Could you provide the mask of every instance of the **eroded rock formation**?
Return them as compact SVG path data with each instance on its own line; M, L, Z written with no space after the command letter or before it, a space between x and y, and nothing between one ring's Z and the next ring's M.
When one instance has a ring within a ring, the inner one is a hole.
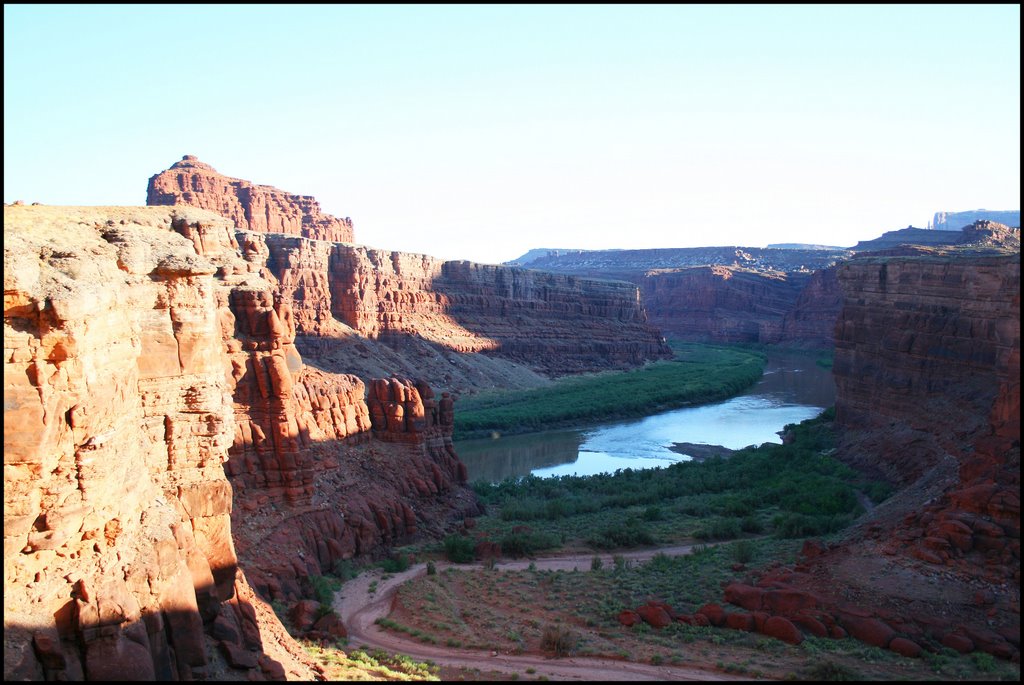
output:
M295 195L267 185L258 185L248 181L224 176L192 155L187 155L168 169L150 177L147 194L147 205L187 205L211 210L232 220L236 226L256 232L298 235L320 240L350 242L354 239L353 226L350 218L339 219L321 212L319 204L312 196Z
M802 347L830 347L841 298L832 270L837 262L853 254L844 249L805 249L712 247L640 250L571 251L565 250L528 253L526 267L563 273L625 280L637 284L651 323L670 336L686 340L716 342L778 344Z
M1020 654L1020 248L982 246L949 248L902 247L889 253L870 253L840 264L837 276L845 298L837 326L834 368L837 392L835 424L840 438L837 456L847 463L896 483L899 492L872 509L840 542L828 545L808 541L797 566L768 569L725 587L725 601L743 610L724 612L723 625L766 632L769 621L807 635L854 638L911 657L946 648L966 653L976 650L1019 662Z
M392 372L415 374L460 391L491 385L541 384L543 377L528 378L524 370L550 375L636 366L648 360L672 356L658 330L649 324L635 287L619 283L460 261L444 261L427 256L310 239L320 237L303 231L272 229L266 236L247 236L242 252L262 260L278 284L281 297L292 309L300 351L323 361L333 371L360 374L365 380L374 368L373 359L392 356ZM150 204L168 202L172 194L154 195L154 187L191 185L192 173L203 179L211 172L204 163L187 159L150 180ZM239 222L239 210L221 194L184 192L173 195L173 202L211 209ZM462 370L471 354L489 357ZM248 183L222 177L217 183ZM199 188L213 187L215 181L203 180ZM416 370L406 367L408 358L415 358ZM383 351L376 343L382 343L391 349Z
M89 208L5 207L5 677L17 679L201 679L231 672L283 679L286 666L271 657L256 614L274 617L250 590L250 581L266 598L296 600L308 589L308 580L340 560L404 539L421 528L440 529L478 508L474 497L463 487L466 472L452 450L450 397L435 401L427 385L395 380L411 416L422 406L423 421L402 424L375 440L362 380L306 367L295 347L296 317L265 261L269 251L260 234L236 230L230 221L194 208ZM302 680L315 674L308 663L287 666ZM382 440L407 432L394 446Z

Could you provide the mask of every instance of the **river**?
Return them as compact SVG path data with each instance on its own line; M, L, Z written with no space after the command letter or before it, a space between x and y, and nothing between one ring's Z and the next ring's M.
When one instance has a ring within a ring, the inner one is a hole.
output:
M733 449L770 442L781 443L779 433L785 425L812 418L834 403L835 389L831 371L815 364L816 355L801 352L771 351L761 380L746 392L722 402L667 411L637 419L605 423L577 430L561 430L455 442L455 450L466 465L470 481L483 480L497 482L505 478L532 474L542 477L566 475L587 475L627 468L659 468L691 457L670 450L674 442L717 445Z

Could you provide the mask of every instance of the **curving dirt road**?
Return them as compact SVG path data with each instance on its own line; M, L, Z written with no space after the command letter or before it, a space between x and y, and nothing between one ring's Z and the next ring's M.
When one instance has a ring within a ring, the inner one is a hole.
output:
M334 607L348 630L350 644L403 654L418 660L429 660L440 665L513 674L533 668L532 678L544 676L552 680L602 681L609 680L744 680L739 676L693 667L661 666L595 657L574 657L552 658L530 654L514 655L425 644L382 629L374 622L379 618L387 616L397 589L407 581L426 574L426 564L419 564L382 582L380 570L365 572L345 584L335 597ZM589 568L594 553L496 563L498 570L523 570L533 563L538 570L567 570ZM681 545L620 554L624 559L647 560L660 553L672 556L691 553L693 545ZM450 567L465 569L483 568L478 564L456 564L436 562L437 571ZM611 554L599 555L607 566L614 562ZM375 592L371 594L368 588L375 579L378 584Z

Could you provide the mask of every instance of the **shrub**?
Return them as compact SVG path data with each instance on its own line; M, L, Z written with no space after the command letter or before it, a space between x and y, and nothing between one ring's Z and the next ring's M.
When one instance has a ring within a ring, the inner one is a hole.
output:
M426 566L426 574L429 576L436 575L437 571L436 566L433 560L428 560Z
M730 546L733 558L737 563L746 564L754 559L756 552L756 546L751 540L740 540L732 543Z
M381 561L379 565L386 573L396 573L404 571L408 569L410 565L409 559L404 555L395 555L397 556L387 558Z
M519 557L526 556L535 552L556 547L561 543L561 539L555 534L530 531L532 532L507 533L500 541L502 551L512 557Z
M341 588L337 580L333 581L326 576L308 576L314 598L321 604L330 606L333 602L335 591Z
M569 629L563 626L553 625L547 625L544 630L541 639L541 648L546 651L550 651L554 652L555 656L568 656L574 653L577 647L579 639L577 635Z
M598 556L596 555L592 557L591 564L591 571L599 571L603 566L603 560Z
M625 525L617 526L613 525L605 527L587 540L588 544L601 549L609 549L650 545L654 544L655 540L651 534L638 519L628 519Z
M353 579L358 575L358 571L352 561L347 559L339 559L334 562L331 569L330 574L338 578L343 582Z
M663 520L665 517L661 507L653 505L646 508L643 514L643 520L650 522Z
M470 563L475 560L474 544L473 540L467 537L452 534L446 537L443 542L446 558L453 563Z
M709 521L700 528L694 532L694 537L703 540L722 540L733 539L740 536L741 532L740 522L736 519L732 518L717 518Z

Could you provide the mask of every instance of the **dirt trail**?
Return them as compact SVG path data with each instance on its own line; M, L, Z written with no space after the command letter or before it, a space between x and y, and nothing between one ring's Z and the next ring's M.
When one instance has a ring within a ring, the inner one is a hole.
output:
M532 677L544 676L552 680L598 681L611 680L744 680L740 677L697 667L673 666L658 666L607 658L585 657L550 658L536 654L513 655L425 644L382 629L374 621L389 614L396 591L403 583L426 574L426 564L418 564L405 571L381 581L382 572L378 570L365 572L345 584L335 597L334 606L348 630L350 645L403 654L418 660L429 660L439 665L512 674L533 669ZM525 570L532 562L538 570L588 569L594 556L599 556L606 565L613 564L613 555L587 553L547 557L528 560L499 562L494 566L498 570ZM694 545L682 545L617 554L627 559L638 561L648 560L659 553L674 556L691 553ZM439 561L436 565L438 572L450 567L468 570L483 568L481 564L454 564ZM377 581L376 591L371 594L369 587Z

